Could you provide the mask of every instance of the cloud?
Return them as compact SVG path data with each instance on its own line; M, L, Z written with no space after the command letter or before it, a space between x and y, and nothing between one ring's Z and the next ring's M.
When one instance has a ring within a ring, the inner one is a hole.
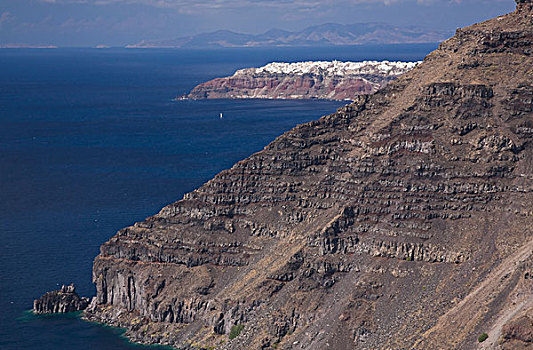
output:
M321 1L313 0L297 0L293 1L285 0L199 0L192 1L186 0L38 0L42 2L53 4L84 4L103 5L126 4L138 4L162 8L171 8L180 9L185 11L193 9L215 9L230 8L253 7L277 7L289 9L294 8L316 8L328 5L338 5L381 4L390 5L395 3L408 2L413 2L413 0L325 0ZM418 0L419 2L436 1L451 1L449 0Z
M315 8L334 5L338 6L343 5L380 4L386 5L416 3L422 5L435 4L439 3L444 4L459 4L464 2L464 0L324 0L320 1L316 0L296 0L292 1L288 0L36 0L43 3L54 4L80 4L105 5L113 5L120 4L124 5L139 4L153 7L164 8L170 8L188 10L197 8L212 9L230 8L251 7L279 7L288 9L293 8ZM509 1L511 0L476 0L476 2L483 3Z
M9 11L4 11L0 16L0 28L1 28L5 25L14 22L15 18Z

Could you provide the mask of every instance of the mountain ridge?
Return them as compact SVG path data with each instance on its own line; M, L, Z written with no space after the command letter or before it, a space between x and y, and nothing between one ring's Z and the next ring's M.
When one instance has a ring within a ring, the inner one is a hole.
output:
M149 40L125 46L131 48L204 48L237 47L316 46L335 46L373 44L426 43L439 42L447 37L447 32L432 31L416 26L396 26L380 23L362 23L348 24L326 23L308 27L300 31L293 32L279 29L273 29L261 34L247 34L239 33L228 30L223 30L166 40Z

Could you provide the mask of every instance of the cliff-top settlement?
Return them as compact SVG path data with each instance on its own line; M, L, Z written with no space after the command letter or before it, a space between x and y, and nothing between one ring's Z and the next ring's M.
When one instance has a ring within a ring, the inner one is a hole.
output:
M356 96L374 93L391 81L415 67L419 62L364 61L360 62L318 61L290 63L275 62L259 68L249 68L236 71L232 76L214 79L196 86L190 93L180 98L183 99L217 99L221 98L240 99L256 98L261 99L312 99L353 100Z
M93 271L97 294L85 317L128 329L125 335L138 342L168 344L183 349L493 349L531 349L533 316L533 6L530 0L521 0L515 12L459 30L415 68L373 95L362 96L333 114L294 128L254 155L238 163L152 217L121 230L101 247Z

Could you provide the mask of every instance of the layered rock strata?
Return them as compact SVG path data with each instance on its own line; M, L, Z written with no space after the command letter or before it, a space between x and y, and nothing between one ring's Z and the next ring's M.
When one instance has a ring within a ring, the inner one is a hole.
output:
M95 260L93 274L98 293L85 317L126 328L128 337L138 342L167 344L184 349L466 349L504 347L508 344L527 344L533 303L533 68L533 13L531 1L520 1L516 12L462 29L427 57L422 64L371 96L362 96L333 114L292 129L255 154L215 176L212 180L144 221L123 229L101 247L101 252ZM479 334L488 333L487 341L478 344Z
M37 314L62 313L67 313L81 311L87 308L89 303L89 299L85 297L80 297L75 290L75 286L72 284L68 286L62 285L60 290L48 292L38 299L34 300L33 308L33 312Z
M238 70L231 76L212 80L196 86L190 93L180 97L179 99L248 99L252 98L263 99L311 99L352 100L359 95L365 95L374 93L391 81L415 67L419 63L415 62L364 61L360 62L318 61L312 62L283 63L275 62L259 68L250 68Z

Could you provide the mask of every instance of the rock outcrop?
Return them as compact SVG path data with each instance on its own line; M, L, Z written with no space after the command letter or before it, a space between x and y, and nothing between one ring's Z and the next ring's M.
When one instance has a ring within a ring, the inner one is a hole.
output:
M502 335L500 339L500 343L503 349L515 350L530 349L533 347L533 318L526 315L524 315L510 322L503 327L502 331Z
M68 286L62 285L60 290L48 292L38 299L34 300L33 308L33 312L37 314L65 313L81 311L86 309L89 304L89 299L85 297L80 297L75 290L75 286L72 284Z
M168 344L183 349L473 349L506 346L497 339L528 343L531 321L524 319L504 326L533 307L533 84L533 29L531 1L519 2L516 12L462 29L425 58L424 62L371 96L361 96L335 113L292 129L257 153L215 176L212 180L142 222L123 229L101 247L92 272L98 295L84 315L89 319L127 328L126 335L136 342ZM488 333L487 341L478 344L479 334Z
M412 62L366 61L362 62L316 61L312 62L284 63L275 62L259 68L250 68L238 70L231 76L212 80L196 86L190 93L183 96L178 99L248 99L252 98L263 99L318 99L341 100L353 100L356 96L374 93L391 81L415 67L419 62Z

